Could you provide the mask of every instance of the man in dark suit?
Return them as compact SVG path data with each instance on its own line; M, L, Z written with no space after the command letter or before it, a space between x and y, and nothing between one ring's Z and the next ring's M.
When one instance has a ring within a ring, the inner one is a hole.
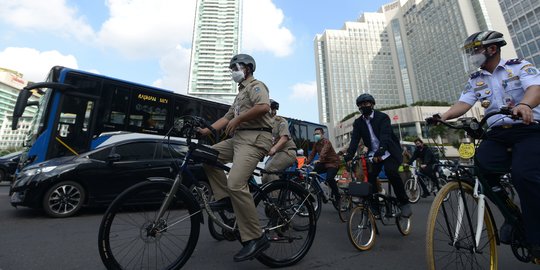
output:
M360 117L356 119L353 125L353 131L350 144L345 159L350 160L354 155L360 139L363 139L364 144L368 147L368 156L372 162L372 166L368 173L368 180L375 189L377 178L383 167L388 178L394 189L396 196L400 203L401 212L403 217L409 217L413 214L411 208L408 202L408 198L405 192L403 183L400 177L398 170L403 161L399 140L392 130L389 116L382 112L373 110L376 101L372 95L366 93L361 95L357 98L356 103L361 113Z

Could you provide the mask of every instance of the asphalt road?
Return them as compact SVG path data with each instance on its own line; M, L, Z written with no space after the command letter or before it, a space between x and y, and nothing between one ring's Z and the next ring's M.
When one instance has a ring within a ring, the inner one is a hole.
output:
M76 217L61 219L47 218L41 211L24 208L15 209L9 203L8 186L0 183L0 270L22 269L26 270L61 269L90 269L94 270L105 269L100 260L97 248L97 238L98 228L104 209L86 209ZM341 223L336 212L331 205L325 205L318 225L316 238L311 249L301 262L287 269L426 269L424 254L426 221L432 196L413 205L412 232L409 236L403 237L394 225L380 226L380 233L372 250L364 252L357 251L348 240L345 223ZM197 248L184 269L265 269L264 265L255 260L241 263L233 262L232 257L241 247L238 242L216 242L209 234L205 224L202 228ZM514 258L508 245L498 247L500 269L539 269L534 265L521 263Z

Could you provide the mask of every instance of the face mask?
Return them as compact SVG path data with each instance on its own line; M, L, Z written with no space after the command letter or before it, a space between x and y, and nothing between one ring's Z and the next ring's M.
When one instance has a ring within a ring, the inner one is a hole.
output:
M475 67L480 67L486 62L487 58L485 54L483 53L486 51L483 51L483 52L475 54L469 56L469 62Z
M372 106L361 106L359 109L361 113L365 116L370 116L373 111L373 110Z
M317 142L321 140L322 138L323 137L319 134L315 134L317 135L314 135L314 140Z
M243 81L245 76L244 72L241 70L237 70L239 71L232 71L231 73L231 77L234 82L239 83Z

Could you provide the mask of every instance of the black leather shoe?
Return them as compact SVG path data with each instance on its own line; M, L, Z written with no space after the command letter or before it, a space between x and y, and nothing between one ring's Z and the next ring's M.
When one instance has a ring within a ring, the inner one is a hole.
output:
M263 234L260 238L247 241L244 246L233 258L235 262L239 262L252 259L256 257L258 254L267 249L270 247L270 243L267 238L265 234Z
M232 209L232 203L230 197L226 197L219 200L210 202L209 201L209 205L212 210L227 210Z

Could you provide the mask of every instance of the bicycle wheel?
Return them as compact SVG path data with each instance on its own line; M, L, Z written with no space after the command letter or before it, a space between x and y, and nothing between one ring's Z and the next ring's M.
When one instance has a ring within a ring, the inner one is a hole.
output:
M369 250L374 244L376 237L376 229L375 220L370 210L363 205L359 205L353 209L347 224L348 232L348 237L351 242L358 250L363 251Z
M405 192L409 199L408 199L410 203L414 203L418 202L421 195L421 190L419 189L419 185L416 179L412 178L409 178L405 183Z
M312 183L312 181L319 181L315 178L309 176L308 180L304 181L298 179L294 180L296 182L294 183L299 183L309 194L309 198L312 203L315 213L315 219L318 220L322 211L322 203L323 205L322 198L322 192L316 189ZM301 215L306 216L306 213L300 213Z
M395 219L398 230L403 236L406 236L410 234L411 228L411 220L410 218L406 218L401 216L401 211L399 207L396 203L392 203L393 212L396 213L400 213L398 214L397 214Z
M486 206L483 217L483 225L478 244L476 249L474 245L475 232L477 225L478 206L477 201L472 195L472 187L465 182L461 182L463 189L463 195L457 181L452 181L442 188L433 201L429 214L428 219L426 239L426 257L429 269L442 269L446 268L459 269L497 269L497 257L495 229L486 204ZM470 214L470 220L467 216L464 205ZM446 201L443 199L447 197Z
M105 213L100 226L98 238L99 253L103 263L109 269L177 269L185 264L193 252L198 241L201 218L199 206L192 194L187 188L182 185L172 199L162 218L155 222L155 218L165 198L172 186L172 182L151 182L147 181L135 185L121 193L112 203Z
M316 221L312 203L307 196L307 193L303 187L293 182L276 180L263 188L262 192L256 194L254 200L260 220L260 224L267 233L267 236L271 244L270 247L257 257L260 262L270 267L283 267L293 265L300 261L308 252L314 240L316 231ZM304 216L299 214L304 212Z
M352 202L352 198L350 195L342 194L341 198L339 202L339 212L338 210L340 220L343 222L347 222L348 220L353 207Z
M237 239L233 231L227 231L218 225L209 217L208 217L207 221L210 234L213 238L219 241L225 240L232 241ZM234 213L229 212L226 210L216 210L218 211L213 211L214 215L224 223L232 227L234 226L235 222L235 218Z
M448 183L447 179L440 177L438 179L440 189L441 189ZM443 200L446 201L448 200L449 196L450 195L446 195ZM437 192L434 192L435 196L436 196L439 191L435 191Z

